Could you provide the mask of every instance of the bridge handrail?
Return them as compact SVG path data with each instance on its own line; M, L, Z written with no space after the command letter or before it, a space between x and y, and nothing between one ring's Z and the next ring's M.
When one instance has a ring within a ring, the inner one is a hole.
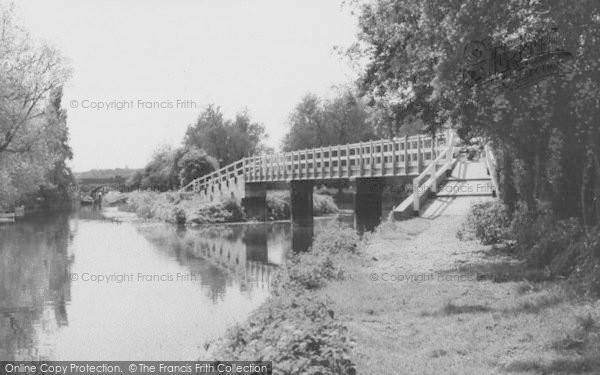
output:
M426 194L430 189L434 192L437 192L437 179L436 175L438 171L436 166L443 160L447 160L446 165L441 169L445 170L452 161L454 150L454 143L455 134L453 130L449 130L448 147L442 152L438 156L420 175L413 179L413 211L419 211L420 207L420 200L419 191L421 187L421 182L427 176L431 182L423 193Z
M427 142L430 138L433 146L434 139L430 136L418 135L407 137L375 140L375 141L358 142L342 145L335 145L270 154L246 157L236 162L227 165L219 169L192 181L180 189L180 192L184 192L192 188L195 193L222 179L232 175L237 176L241 174L245 177L249 177L251 171L255 174L257 168L270 167L274 162L285 169L287 160L290 159L293 166L294 164L294 156L299 155L297 163L301 164L314 159L314 155L317 151L321 153L329 149L329 160L333 159L331 155L331 151L336 150L353 150L364 147L365 144L377 145L377 143L390 142L399 142L407 148L406 144L410 144L415 141L420 142ZM353 156L348 154L344 157L348 160L362 159L363 155L355 152ZM435 138L439 138L443 135L447 143L448 139L443 132ZM305 155L305 159L301 159L300 155ZM309 159L308 155L313 155L313 158ZM421 146L419 144L416 150L419 150ZM371 155L370 150L367 155ZM322 155L320 158L325 159Z

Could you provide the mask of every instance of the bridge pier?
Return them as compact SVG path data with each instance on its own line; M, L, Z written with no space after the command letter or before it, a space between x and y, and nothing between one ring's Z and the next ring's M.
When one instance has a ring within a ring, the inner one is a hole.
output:
M314 232L313 223L314 223L313 214L313 195L314 181L290 181L291 197L290 207L291 211L292 231L292 249L297 252L302 251L306 251L311 246Z
M291 195L291 201L290 206L292 223L302 226L313 226L313 195L314 181L303 181L290 181Z
M245 183L245 194L241 201L247 216L262 221L266 220L266 215L267 201L266 203L267 185L264 183Z
M382 211L383 189L385 185L383 180L379 178L356 178L355 183L354 208L355 214L355 228L360 232L374 230L381 222Z

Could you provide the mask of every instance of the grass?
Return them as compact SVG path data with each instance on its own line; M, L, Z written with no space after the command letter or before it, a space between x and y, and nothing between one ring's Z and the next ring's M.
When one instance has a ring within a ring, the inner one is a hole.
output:
M419 264L428 258L438 256L430 249L437 246L447 250L440 257L451 258L451 249L460 245L444 238L441 244L431 244L424 240L439 229L416 220L388 225L373 237L363 257L345 260L342 265L350 277L333 281L317 292L330 299L337 318L348 327L356 342L354 353L358 374L600 374L600 302L573 294L564 281L547 279L521 262L516 262L505 252L472 241L467 243L469 251L455 251L455 257L468 257L451 272L484 273L488 277L472 278L463 282L445 282L435 279L424 282L372 282L371 273L402 269L401 273L412 272L436 272L443 274L450 272L446 267L430 270L428 263ZM432 259L435 265L443 259Z

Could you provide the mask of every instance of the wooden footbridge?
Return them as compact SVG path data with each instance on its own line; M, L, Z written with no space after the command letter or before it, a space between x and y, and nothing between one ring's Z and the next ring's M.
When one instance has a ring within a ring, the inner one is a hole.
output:
M233 198L241 200L251 216L259 217L263 216L267 188L269 184L288 183L291 189L292 221L301 223L312 222L312 192L315 182L346 178L355 184L355 212L358 217L363 214L374 215L381 215L381 193L385 183L406 183L412 179L414 208L418 211L422 198L433 192L455 163L454 149L458 139L453 131L449 129L434 136L424 135L371 141L247 157L193 181L181 189L182 192L192 192L200 195L205 202L218 202Z

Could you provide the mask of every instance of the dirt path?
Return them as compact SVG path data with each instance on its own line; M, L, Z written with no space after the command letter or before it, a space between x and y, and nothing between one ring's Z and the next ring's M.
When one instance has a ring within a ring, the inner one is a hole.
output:
M343 265L349 275L346 280L329 284L321 293L326 294L336 306L336 317L346 324L356 339L355 355L359 374L540 374L563 373L567 374L600 373L598 329L586 329L585 321L588 316L595 322L600 322L600 304L570 298L557 283L523 281L536 276L502 252L474 241L458 241L456 233L472 200L481 198L461 197L451 202L437 201L425 210L424 217L383 225L380 233L376 234L364 255Z

